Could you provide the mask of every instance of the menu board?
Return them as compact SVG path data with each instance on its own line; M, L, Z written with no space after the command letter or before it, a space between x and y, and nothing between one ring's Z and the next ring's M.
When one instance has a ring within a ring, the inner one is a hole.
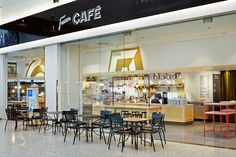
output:
M32 109L38 108L38 88L28 88L27 91L27 101L29 109L30 110L34 110Z

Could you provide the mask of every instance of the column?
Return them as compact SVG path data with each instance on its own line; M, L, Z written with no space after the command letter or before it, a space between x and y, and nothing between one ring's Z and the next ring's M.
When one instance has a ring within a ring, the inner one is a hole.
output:
M21 81L17 81L17 90L16 88L17 96L17 100L20 101L21 101L20 98L21 90L20 85L21 87L20 82Z
M1 73L0 78L0 118L6 118L5 109L7 105L7 55L5 54L0 54L0 75Z
M60 64L59 60L61 51L61 46L58 44L53 44L55 45L51 45L45 46L45 85L46 103L46 107L48 107L48 111L53 111L60 110L60 102L58 102L58 93L59 93L57 89L58 85L59 74L60 72L59 68Z

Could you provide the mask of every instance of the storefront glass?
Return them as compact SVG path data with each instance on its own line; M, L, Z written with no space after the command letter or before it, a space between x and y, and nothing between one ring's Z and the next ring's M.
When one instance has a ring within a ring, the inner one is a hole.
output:
M117 35L112 35L89 40L81 41L68 44L64 44L62 47L62 70L61 75L62 81L61 83L62 87L61 98L62 110L67 110L71 108L79 109L80 113L100 114L100 110L105 109L105 106L111 104L113 95L112 88L112 79L115 72L114 65L109 65L115 61L111 61L111 51L114 49L123 50L125 45L124 38L124 34L115 34ZM121 76L125 76L125 71L120 68L119 75ZM124 54L119 55L120 59L125 58ZM122 62L118 64L123 64L123 60Z
M153 112L161 112L166 115L165 119L167 123L167 135L169 140L209 145L225 147L223 143L214 143L215 137L211 137L208 141L198 139L203 139L202 125L203 113L209 109L205 106L203 106L204 102L212 102L227 101L221 97L221 88L220 75L229 70L235 70L235 45L233 41L236 40L235 31L235 25L229 25L232 18L235 18L235 13L230 15L214 17L209 21L205 19L201 19L184 22L163 26L125 32L118 34L101 37L97 37L93 39L68 43L62 45L61 92L61 102L62 110L68 110L72 108L79 109L80 114L100 114L100 110L109 110L120 113L124 117L125 110L131 114L136 112L140 113L144 117L150 118ZM205 118L209 120L208 128L213 124L210 117ZM180 125L169 125L169 123L182 124L186 124L186 126ZM235 147L228 144L227 147Z
M7 82L7 108L15 107L26 106L31 110L37 108L46 107L45 100L45 57L43 48L37 48L33 49L26 50L19 52L15 52L7 54L8 65L7 74L8 77Z

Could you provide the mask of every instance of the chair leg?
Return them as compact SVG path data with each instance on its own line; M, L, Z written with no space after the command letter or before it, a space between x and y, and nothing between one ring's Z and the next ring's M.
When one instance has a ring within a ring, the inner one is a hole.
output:
M161 134L160 130L158 131L160 139L162 146L163 149L164 147Z
M31 121L31 125L33 129L34 130L33 118Z
M123 152L123 149L125 144L124 143L125 141L124 136L126 135L122 134L121 133L122 139L122 147L121 152Z
M102 128L99 128L99 129L100 141L102 138Z
M39 133L41 131L41 127L45 124L43 124L43 120L42 119L41 124L39 127Z
M8 119L6 119L5 126L4 132L5 130L6 132L6 128L8 123Z
M80 140L80 136L81 132L80 131L80 126L79 129L79 142Z
M146 147L146 133L144 133L144 147Z
M115 143L116 141L115 134L112 132L114 140Z
M15 123L15 127L14 131L18 130L17 129L17 124L18 126L17 120L16 118Z
M75 140L78 134L78 128L76 128L74 136L73 145L75 144Z
M117 146L119 147L119 145L121 142L121 136L123 135L120 134Z
M108 138L108 149L110 149L111 140L112 136L112 132L110 131Z
M91 142L93 142L93 128L91 128Z
M66 139L67 133L67 129L65 129L64 140L64 144Z
M102 129L102 135L104 139L105 145L106 143L106 138L103 127Z
M23 131L25 128L25 120L23 118Z
M164 132L165 128L163 131L163 127L161 130L163 135L163 138L166 145L166 142L165 131Z
M153 134L151 132L151 142L155 153L155 150L156 152L154 141Z

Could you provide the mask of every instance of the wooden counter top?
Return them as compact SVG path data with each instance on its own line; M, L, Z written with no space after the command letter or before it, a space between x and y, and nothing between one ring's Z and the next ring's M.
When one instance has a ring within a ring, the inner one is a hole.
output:
M161 104L157 105L153 105L149 106L146 104L145 106L143 105L144 106L126 105L121 105L109 106L105 106L105 109L111 110L113 112L120 112L121 114L121 111L128 111L130 112L135 111L146 112L147 114L147 118L150 118L153 112L161 112L162 106Z
M112 108L116 109L114 108L119 109L142 109L146 110L147 109L151 109L162 108L162 105L160 104L158 105L145 106L141 106L127 105L121 105L109 106L105 106L105 108L109 108L114 109Z

